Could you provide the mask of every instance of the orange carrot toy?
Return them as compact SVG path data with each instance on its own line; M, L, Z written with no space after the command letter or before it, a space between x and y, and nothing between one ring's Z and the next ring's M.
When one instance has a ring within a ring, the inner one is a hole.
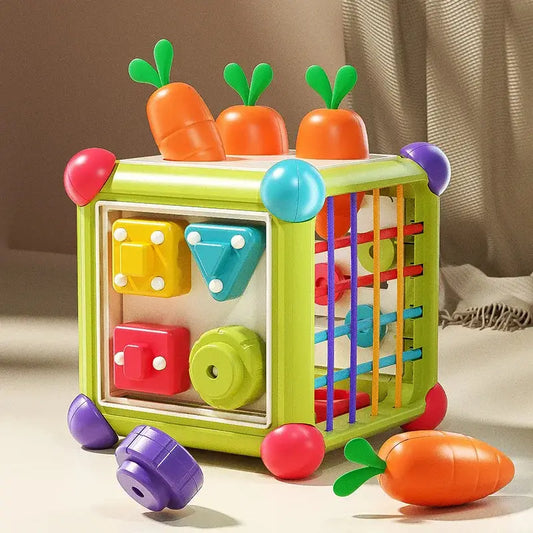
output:
M317 109L310 112L302 119L298 132L296 146L296 157L315 159L365 159L369 157L368 141L365 125L361 118L355 111L346 109L337 109L343 99L355 86L357 79L357 72L353 66L345 65L338 70L332 91L330 82L323 68L317 65L313 65L306 71L306 81L323 99L326 105L326 109ZM334 198L334 234L335 238L345 235L350 227L350 195L341 195ZM317 216L316 225L316 231L323 239L327 238L327 209L325 205ZM357 199L357 207L359 208L363 198L361 193Z
M306 81L324 100L327 109L316 109L308 113L301 121L298 132L296 146L296 157L316 159L365 159L369 157L368 143L365 125L361 118L355 111L346 109L337 109L343 99L355 86L357 79L356 69L350 65L345 65L338 70L332 92L330 82L323 68L317 65L313 65L306 71Z
M150 97L147 103L147 116L154 139L164 159L176 161L216 161L225 159L225 154L221 138L209 109L201 97L192 86L180 82L170 83L169 79L173 56L173 48L168 40L162 39L154 46L154 55L157 71L145 60L135 59L130 62L129 74L134 82L153 84L157 89Z
M229 63L224 70L224 79L241 97L243 104L230 107L221 112L216 121L219 130L227 153L235 155L271 155L284 154L288 152L288 139L286 127L283 119L277 111L269 107L255 105L257 100L274 78L270 64L262 63L256 66L253 72L250 85L249 85L243 70L237 63Z
M448 506L464 504L483 498L499 490L510 482L514 475L514 465L507 456L495 448L474 438L458 434L439 431L414 431L393 436L384 443L377 456L366 440L360 438L349 441L345 447L345 457L350 461L360 463L368 466L344 474L335 481L333 489L337 496L348 496L372 476L379 475L379 483L388 495L405 503L424 506Z

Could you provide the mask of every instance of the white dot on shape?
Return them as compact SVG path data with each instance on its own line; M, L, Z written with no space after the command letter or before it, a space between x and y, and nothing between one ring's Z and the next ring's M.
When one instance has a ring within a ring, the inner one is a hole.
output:
M161 371L165 369L166 367L166 360L163 356L158 356L153 359L153 368L156 370Z
M244 237L241 235L234 235L231 239L231 246L235 249L242 249L245 245L246 242Z
M127 284L127 276L121 273L119 273L115 275L114 280L115 285L116 285L119 287L125 287Z
M218 279L214 279L209 282L209 290L214 293L220 293L223 289L223 282Z
M187 236L187 241L190 245L194 245L198 244L201 240L201 236L199 232L195 231L191 231Z
M120 228L116 228L113 234L114 239L119 242L126 240L127 236L127 232L125 228L124 228L118 227Z
M152 289L156 291L160 291L164 289L165 285L164 279L163 278L158 276L159 277L154 277L151 281L151 285Z
M163 243L165 239L163 232L159 231L154 231L151 235L151 242L154 244L159 245Z
M118 351L114 356L114 363L120 366L124 365L124 352L122 351Z

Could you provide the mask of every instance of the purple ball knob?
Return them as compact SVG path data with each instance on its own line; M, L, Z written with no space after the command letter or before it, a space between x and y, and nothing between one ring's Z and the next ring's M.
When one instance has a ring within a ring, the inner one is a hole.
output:
M416 142L403 147L400 152L401 155L414 161L423 168L428 177L428 187L435 195L439 196L445 191L449 184L451 175L451 169L449 161L447 157L441 149L435 145L425 142Z
M203 485L203 474L197 462L187 451L171 437L159 429L149 426L138 426L127 436L117 448L115 454L119 467L117 471L117 479L122 487L130 497L145 507L153 511L160 511L166 507L172 509L180 509L186 506Z
M90 398L80 393L73 401L70 406L68 411L67 420L69 430L74 439L86 448L91 449L102 449L111 448L118 440L118 436Z

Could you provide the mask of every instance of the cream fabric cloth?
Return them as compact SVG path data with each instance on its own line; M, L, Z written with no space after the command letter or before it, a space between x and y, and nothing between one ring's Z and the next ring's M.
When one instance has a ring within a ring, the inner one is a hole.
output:
M471 280L479 276L478 290L482 286L487 298L474 298L482 306L499 303L493 296L503 285L497 276L518 276L513 284L528 302L532 293L529 275L533 270L533 70L533 0L373 0L367 1L343 0L343 20L347 61L358 69L359 80L349 103L365 120L372 152L398 153L401 147L413 141L427 140L440 146L449 157L452 167L452 181L441 202L441 256L444 264L470 264L483 272L464 269ZM462 310L470 305L472 285L458 280L455 284ZM463 271L451 269L446 276L461 276Z
M440 277L440 319L443 326L457 324L483 329L487 327L494 329L512 331L525 327L531 324L533 313L533 276L522 277L492 278L488 277L475 267L469 264L458 266L449 266L441 268Z

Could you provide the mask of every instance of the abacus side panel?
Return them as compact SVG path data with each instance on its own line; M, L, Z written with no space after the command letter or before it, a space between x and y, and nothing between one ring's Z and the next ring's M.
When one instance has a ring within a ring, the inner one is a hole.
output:
M350 425L347 414L335 418L333 431L327 431L325 422L316 425L323 433L328 450L338 448L351 438L359 436L367 437L408 422L423 413L425 406L425 395L437 380L438 273L438 245L439 199L429 191L426 180L404 184L404 194L408 207L405 219L405 224L424 223L423 233L410 236L406 242L405 265L423 265L423 275L406 278L407 284L404 306L406 308L422 306L424 316L408 321L408 331L404 336L405 350L422 348L422 358L412 363L404 363L405 368L402 390L402 407L395 407L395 374L379 373L379 416L372 416L369 406L358 410L357 423ZM365 374L358 377L358 390L370 392L369 385L370 375ZM337 382L337 387L348 388L348 382Z
M273 279L272 309L273 317L272 323L273 393L273 427L288 423L303 423L314 424L314 252L314 220L295 224L272 218Z

